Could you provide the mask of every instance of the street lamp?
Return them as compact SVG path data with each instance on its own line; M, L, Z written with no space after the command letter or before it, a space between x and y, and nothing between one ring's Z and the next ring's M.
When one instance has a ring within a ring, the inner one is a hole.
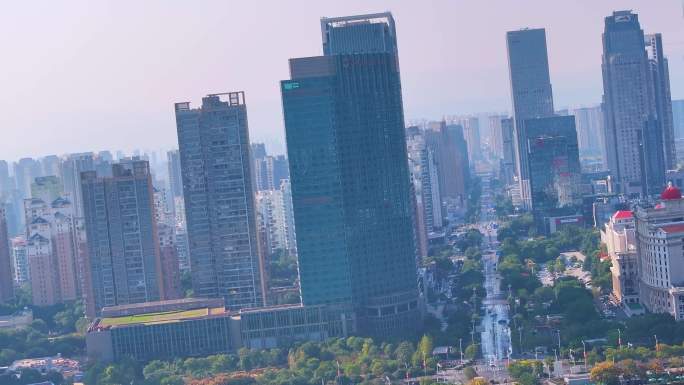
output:
M584 364L585 372L587 369L587 360L586 345L584 340L582 340L583 350Z

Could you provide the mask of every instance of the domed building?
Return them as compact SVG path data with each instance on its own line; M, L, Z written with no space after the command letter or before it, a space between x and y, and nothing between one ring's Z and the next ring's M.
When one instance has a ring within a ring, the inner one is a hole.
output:
M684 319L684 202L681 191L670 183L661 193L659 203L651 207L638 207L634 212L636 231L636 238L639 279L639 301L649 311L655 313L668 313L678 320Z

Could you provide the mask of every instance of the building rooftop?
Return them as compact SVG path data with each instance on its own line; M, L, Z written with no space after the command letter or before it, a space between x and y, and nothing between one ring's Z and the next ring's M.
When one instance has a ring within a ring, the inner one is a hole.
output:
M675 200L682 199L682 194L680 190L671 183L669 183L667 188L661 193L661 199L664 200Z
M105 328L138 324L146 325L177 322L197 318L226 314L225 307L213 308L206 307L196 309L173 311L149 313L114 317L101 318L94 323L94 328Z
M614 214L613 218L616 220L624 219L628 219L633 217L632 211L628 210L619 210Z
M684 224L674 224L670 225L662 226L661 229L666 233L680 233L684 232Z

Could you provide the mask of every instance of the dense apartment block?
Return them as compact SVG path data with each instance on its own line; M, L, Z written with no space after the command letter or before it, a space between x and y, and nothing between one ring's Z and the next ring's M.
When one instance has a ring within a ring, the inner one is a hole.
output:
M157 224L154 218L153 189L148 161L133 159L111 165L111 176L100 176L96 171L88 171L81 173L81 183L86 232L89 276L91 280L89 291L86 295L89 312L99 312L103 307L122 305L159 300L165 298L161 268L161 262L157 228Z
M32 303L38 306L47 306L77 299L81 297L81 276L83 257L80 253L78 229L73 213L74 209L70 200L65 197L58 197L49 203L39 198L32 198L24 201L26 228L26 254L31 285Z

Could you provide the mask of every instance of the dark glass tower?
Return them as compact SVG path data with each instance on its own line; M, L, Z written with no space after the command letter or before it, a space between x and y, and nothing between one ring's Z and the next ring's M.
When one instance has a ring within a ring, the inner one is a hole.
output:
M176 103L175 108L183 185L193 289L196 297L224 297L227 307L234 309L263 306L265 293L262 262L257 237L253 176L251 162L246 107L243 92L226 93L226 101L221 100L220 95L209 95L203 98L201 108L191 109L188 103Z
M400 81L393 21L390 14L322 19L325 56L294 59L290 61L291 79L281 83L298 251L302 300L305 305L326 304L352 307L356 315L358 330L364 334L383 337L416 331L420 321L418 301L412 196L409 176Z
M527 208L531 208L531 200L527 159L525 148L525 121L529 119L548 117L554 115L553 98L549 72L545 29L524 29L507 33L507 45L513 109L515 150L516 156L516 172L518 176L523 204Z
M555 209L579 204L581 200L580 189L581 170L574 116L554 116L546 118L532 119L527 121L526 128L525 148L527 152L526 156L529 162L530 187L532 200L532 209L543 214L548 213Z
M671 102L669 96L669 80L667 76L667 64L662 55L662 41L656 37L647 41L641 28L637 15L629 11L617 11L605 19L605 28L603 36L603 70L605 137L605 142L608 166L614 178L617 189L622 193L632 196L659 193L662 189L666 167L674 152L671 148L673 143L663 143L673 137L671 121ZM652 58L650 61L644 44L649 44Z
M164 299L156 222L154 218L153 195L151 176L148 161L134 160L111 165L112 176L101 177L94 171L81 172L81 184L88 250L88 266L93 288L88 288L87 299L91 308L98 312L104 307L154 301Z

